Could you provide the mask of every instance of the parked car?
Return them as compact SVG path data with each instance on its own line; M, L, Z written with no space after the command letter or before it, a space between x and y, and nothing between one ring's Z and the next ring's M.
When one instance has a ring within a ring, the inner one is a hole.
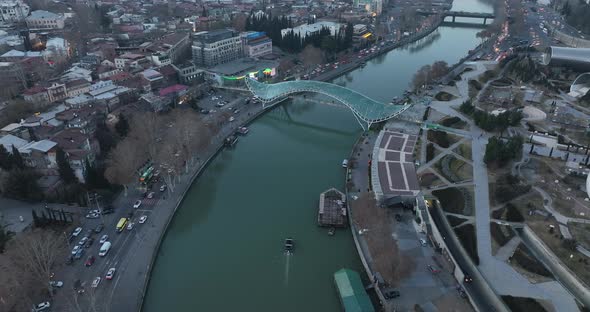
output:
M116 269L114 268L110 268L107 273L105 278L108 280L111 280L113 278L116 271Z
M36 312L45 311L49 309L51 305L50 304L49 302L43 302L39 304L38 304L33 307L32 312Z
M133 208L134 208L136 209L140 207L142 203L141 200L138 200L134 203Z
M84 253L84 249L80 248L76 253L74 256L74 260L75 258L76 260L81 258L82 257Z
M100 283L101 279L100 277L96 277L93 281L91 285L92 289L93 288L99 287L98 286Z
M74 255L81 249L81 246L80 245L76 245L72 250L71 254Z
M134 225L133 221L132 223L131 221L127 226L127 230L132 230Z
M440 270L439 270L433 266L432 265L428 265L428 267L429 271L435 274L440 272Z
M233 122L235 119L232 115L229 119L229 122Z
M102 210L102 214L104 215L113 213L114 211L114 207L110 206Z
M88 219L96 219L100 217L99 213L89 213L91 214L87 214L86 217Z
M147 221L147 217L148 216L144 215L140 217L139 222L141 224L145 223L146 219Z
M82 229L82 227L79 227L77 228L73 231L72 236L76 237L77 236L81 233Z
M86 242L88 239L88 237L84 236L86 237L84 237L80 240L78 244L79 246L83 246Z
M168 185L164 184L160 186L160 192L164 192L167 188L167 186Z
M427 246L427 242L423 239L419 239L420 244L423 246Z
M154 192L150 192L147 197L148 199L152 199L153 198L155 193Z
M95 233L99 233L104 229L104 225L103 224L99 224L94 230Z
M105 242L108 241L109 236L105 234L106 235L104 235L100 238L99 242L101 245Z
M383 291L383 296L387 299L391 299L396 298L400 296L400 292L396 290L392 289L385 289L387 290Z
M89 256L86 261L85 264L85 266L89 267L92 266L92 265L95 261L95 257L93 256Z
M473 280L471 276L469 275L465 275L464 277L464 281L465 283L469 283L473 282Z
M50 280L49 285L53 287L60 288L63 286L63 281L51 281Z
M84 248L88 248L93 244L94 240L93 238L89 238L84 245Z

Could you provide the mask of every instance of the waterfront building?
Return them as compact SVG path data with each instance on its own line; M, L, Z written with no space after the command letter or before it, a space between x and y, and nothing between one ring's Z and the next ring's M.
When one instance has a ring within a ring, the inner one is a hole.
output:
M32 11L30 16L26 17L26 23L29 28L34 29L63 29L65 22L65 18L61 15L56 14L48 11L40 10Z
M267 55L272 53L272 40L263 32L247 32L242 34L244 45L244 53L246 57L259 57Z
M375 311L370 299L366 292L359 274L358 272L348 269L341 269L334 274L334 279L338 292L340 296L340 300L345 312L373 312Z
M194 34L193 38L192 55L194 64L201 66L213 66L233 61L243 56L243 48L242 39L239 32L229 29L222 29L224 30L209 31L205 31Z
M305 24L301 25L291 28L286 28L281 30L282 37L293 31L294 34L299 35L302 39L311 34L319 32L322 28L326 28L330 30L331 35L335 35L343 26L343 24L333 22L325 21L315 23L311 24Z
M21 0L0 0L0 22L6 22L10 23L23 21L30 13L30 7Z

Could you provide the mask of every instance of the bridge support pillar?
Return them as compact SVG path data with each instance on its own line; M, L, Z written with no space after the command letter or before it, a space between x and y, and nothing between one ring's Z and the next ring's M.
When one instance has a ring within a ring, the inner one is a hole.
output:
M452 15L452 22L455 23L455 21L456 15Z
M486 25L487 17L484 17L483 21L483 25Z

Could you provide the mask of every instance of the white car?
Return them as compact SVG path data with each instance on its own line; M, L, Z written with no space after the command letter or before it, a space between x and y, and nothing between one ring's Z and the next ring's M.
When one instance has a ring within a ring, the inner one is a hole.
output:
M76 237L77 236L81 233L82 229L82 227L79 227L77 228L73 231L72 236Z
M50 286L60 288L63 286L63 281L50 281Z
M419 240L421 245L423 246L427 246L427 242L423 239L421 239Z
M114 268L110 268L107 272L105 279L109 280L113 280L112 279L116 271L116 269Z
M75 255L81 248L81 246L80 245L76 245L76 247L75 245L71 253L73 255Z
M132 223L131 221L127 226L127 230L132 230L134 225L133 221Z
M153 198L155 193L154 192L150 192L147 197L148 199L152 199Z
M82 246L88 241L88 237L84 237L79 241L78 245Z
M140 207L142 203L141 200L138 200L134 203L133 208L134 208L136 209Z
M45 311L46 310L50 308L50 303L48 302L43 302L33 307L32 311L35 312Z
M101 245L107 241L108 241L109 236L105 234L106 235L104 235L101 237L99 242Z
M229 122L233 122L235 119L233 116L229 118Z
M141 224L145 223L146 219L147 221L147 217L148 216L144 215L140 217L139 222Z
M160 192L164 192L166 189L167 187L164 183L160 188Z
M92 288L96 288L100 283L101 279L100 277L96 277L93 281L91 285Z

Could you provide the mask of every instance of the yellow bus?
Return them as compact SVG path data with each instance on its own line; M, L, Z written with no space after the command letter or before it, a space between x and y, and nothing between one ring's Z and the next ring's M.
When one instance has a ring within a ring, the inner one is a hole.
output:
M117 224L116 229L118 233L122 232L127 224L128 220L127 218L121 218Z

